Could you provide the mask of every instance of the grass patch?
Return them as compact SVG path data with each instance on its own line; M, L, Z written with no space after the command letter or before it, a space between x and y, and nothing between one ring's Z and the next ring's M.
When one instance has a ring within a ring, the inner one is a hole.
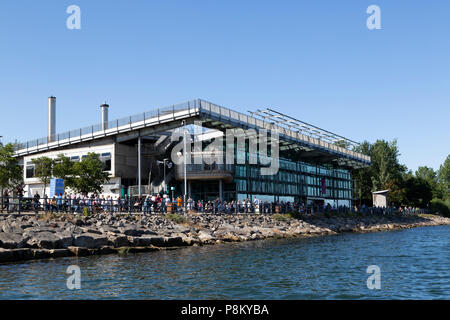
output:
M273 217L274 220L279 221L285 222L290 220L293 219L291 215L289 214L282 214L276 213L278 214L274 214Z
M297 220L301 219L302 215L302 214L298 212L293 211L285 214L283 214L277 213L273 215L273 219L277 221L288 221L292 219L297 219Z
M167 214L165 217L166 219L179 224L188 222L187 221L186 218L178 214L176 214L170 213L172 214Z
M58 216L54 213L50 212L46 212L46 213L41 214L37 217L39 217L39 220L47 221L51 221L56 219L57 217Z

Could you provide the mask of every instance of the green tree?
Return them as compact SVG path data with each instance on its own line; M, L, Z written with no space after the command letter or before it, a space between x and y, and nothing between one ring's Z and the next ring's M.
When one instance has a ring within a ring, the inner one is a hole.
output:
M54 160L50 158L46 157L42 157L38 158L32 159L32 163L34 164L35 168L35 177L37 177L40 181L40 182L44 184L44 194L48 184L49 184L51 179L53 175L53 172Z
M14 145L10 143L4 146L0 144L0 188L3 193L3 189L7 188L11 189L16 187L22 183L23 179L23 172L17 160L14 156Z
M371 176L372 174L370 166L369 168L365 168L361 169L353 170L352 173L355 196L359 199L359 203L360 205L364 204L369 205L372 203L372 180ZM370 156L370 153L372 145L369 142L365 141L353 150L354 151Z
M407 169L405 166L400 164L398 159L399 153L397 145L397 140L393 139L392 143L384 140L377 140L372 147L370 155L372 162L372 177L373 191L386 189L390 181L401 181L402 175Z
M432 189L428 182L424 178L416 177L411 175L405 180L406 204L411 206L424 208L428 206L433 197Z
M441 187L438 182L438 178L437 174L433 169L426 166L421 166L416 170L415 175L416 177L425 180L430 186L433 194L433 198L443 199L443 191Z
M446 159L442 165L440 167L437 174L438 178L438 183L442 191L443 199L449 201L450 203L450 155L448 155Z
M59 154L57 158L55 159L53 167L53 176L56 178L64 179L65 185L65 187L72 188L73 190L74 184L74 179L73 181L74 173L74 162L68 157L67 157L63 154Z
M73 180L73 188L76 192L83 193L102 193L102 185L109 181L109 174L103 171L104 169L104 163L100 159L100 155L93 153L88 153L88 155L79 162L75 163L73 166L73 171L74 175Z
M396 139L391 142L383 140L377 140L373 145L365 141L353 150L371 157L371 166L353 171L353 175L355 190L355 195L360 199L360 203L364 203L368 205L372 204L372 192L386 189L390 190L389 198L391 203L398 205L402 203L404 197L404 193L402 189L403 179L403 175L406 171L406 167L400 164L398 159L399 153Z

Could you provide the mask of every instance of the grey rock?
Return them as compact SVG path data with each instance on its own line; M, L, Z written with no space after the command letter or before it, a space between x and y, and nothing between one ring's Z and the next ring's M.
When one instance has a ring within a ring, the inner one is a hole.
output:
M183 241L182 237L176 236L174 237L166 237L164 238L165 244L167 247L178 246L182 246L186 244Z
M30 238L27 242L27 243L30 247L35 248L53 249L60 248L62 247L62 243L61 238L54 233L53 233L45 231L43 232L38 232L29 234Z
M204 230L202 230L198 233L198 237L201 242L210 242L215 240L215 238L208 232Z
M70 232L65 231L57 233L55 235L60 238L60 242L61 248L68 248L68 247L73 245L74 239L73 234Z
M83 234L75 236L74 242L74 246L78 247L91 248L99 248L108 244L108 240L106 236L98 235L100 234L90 233L85 233L87 234Z
M0 247L7 249L10 249L21 248L26 244L27 238L24 238L21 234L9 233L0 233Z
M144 235L144 230L135 228L136 227L119 227L118 229L120 233L130 236L141 236L143 233Z
M128 236L122 235L115 236L115 235L113 236L109 236L108 239L108 243L109 243L114 247L126 247L130 245L130 240L129 242Z

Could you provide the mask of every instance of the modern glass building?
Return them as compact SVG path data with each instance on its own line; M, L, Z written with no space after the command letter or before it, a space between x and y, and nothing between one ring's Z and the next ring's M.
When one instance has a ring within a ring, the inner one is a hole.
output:
M197 99L187 102L156 109L120 119L109 121L107 114L109 107L101 106L101 123L84 128L55 133L55 123L49 123L50 136L17 144L16 154L24 169L25 192L29 194L48 192L34 174L32 159L43 156L56 158L61 152L74 161L82 161L88 152L98 152L105 164L105 169L110 175L110 182L104 186L104 193L114 195L124 194L141 195L165 192L175 196L185 194L195 199L212 200L219 198L224 200L257 199L271 201L299 201L307 203L329 203L334 206L350 206L353 199L351 170L370 166L370 158L353 150L358 143L271 109L259 110L246 114L202 100ZM175 161L174 154L184 154L183 138L189 140L186 154L191 161L186 164ZM262 169L269 167L267 160L278 164L277 169L273 174L262 174ZM252 147L263 136L267 140L266 150ZM56 98L52 96L49 100L49 112L56 112ZM197 163L194 158L199 155L216 160ZM238 134L231 140L227 140L229 129ZM239 139L243 131L246 139ZM232 157L226 154L233 149ZM216 142L222 137L225 141ZM200 133L195 129L202 127Z

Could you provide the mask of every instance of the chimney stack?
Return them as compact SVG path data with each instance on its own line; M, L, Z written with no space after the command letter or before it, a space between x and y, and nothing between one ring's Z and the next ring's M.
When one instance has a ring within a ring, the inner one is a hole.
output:
M100 106L101 108L101 113L102 129L103 131L108 129L108 111L109 105L105 103Z
M56 131L56 98L52 96L48 98L48 142L53 142L55 141Z

